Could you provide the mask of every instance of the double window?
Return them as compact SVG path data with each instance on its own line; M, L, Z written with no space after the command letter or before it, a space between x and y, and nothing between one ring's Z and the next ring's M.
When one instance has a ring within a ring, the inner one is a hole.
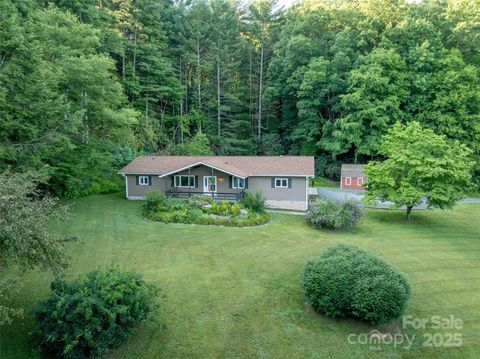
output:
M175 187L196 187L195 178L195 176L193 175L178 175L174 176L174 183Z
M237 177L233 177L232 180L232 188L239 189L244 189L245 187L245 179L244 179Z
M352 183L352 178L350 177L346 177L345 180L345 185L351 185Z
M139 176L138 179L138 185L145 186L146 186L150 185L149 176Z
M363 185L363 177L357 177L357 184L358 186Z
M287 178L275 178L274 185L275 183L275 188L288 188L288 182L289 182Z

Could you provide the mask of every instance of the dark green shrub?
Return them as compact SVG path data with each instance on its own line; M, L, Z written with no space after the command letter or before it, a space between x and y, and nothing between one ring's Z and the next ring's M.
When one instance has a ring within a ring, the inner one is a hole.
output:
M181 199L169 199L168 202L167 210L170 211L186 210L189 209L189 205L188 201Z
M101 179L91 183L90 186L85 192L86 195L99 194L109 194L118 192L120 189L120 184L118 181L112 180L101 180Z
M202 216L204 216L204 214L202 210L197 208L193 208L193 209L188 210L185 217L185 222L183 223L197 223Z
M372 254L352 245L337 245L324 252L318 258L308 261L305 266L301 278L301 286L306 299L315 310L331 317L342 317L349 316L368 321L373 324L383 324L400 317L403 313L410 294L410 287L406 277L386 262Z
M345 229L357 224L364 215L364 211L362 207L360 207L357 201L350 200L340 204L330 200L318 200L313 202L308 211L305 217L306 221L314 228Z
M254 194L250 192L245 193L245 194L241 200L240 203L244 208L249 209L257 213L262 213L265 211L266 207L266 199L261 195L263 194L259 191L258 191Z
M167 196L161 192L156 190L152 190L147 192L145 196L145 200L143 204L143 211L145 215L149 215L148 214L166 210L168 207L169 200Z
M126 341L133 328L141 322L145 321L156 308L156 298L159 290L154 286L145 282L138 273L122 272L116 269L110 269L106 271L95 271L88 274L85 278L69 283L62 281L56 281L51 284L52 294L48 300L40 302L35 314L36 320L34 335L42 352L50 353L57 357L73 359L99 357L111 349Z

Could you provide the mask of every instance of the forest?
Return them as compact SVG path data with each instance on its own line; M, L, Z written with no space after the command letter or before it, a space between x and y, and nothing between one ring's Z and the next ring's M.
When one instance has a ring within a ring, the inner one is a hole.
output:
M57 196L69 198L118 190L117 171L136 156L144 154L207 155L315 155L317 175L337 180L341 163L365 163L378 157L380 138L397 122L416 121L438 134L463 143L472 150L476 166L473 180L480 184L480 2L465 0L429 0L413 3L397 0L308 0L284 10L275 0L236 1L232 0L0 0L0 171L35 171L45 174L45 187Z

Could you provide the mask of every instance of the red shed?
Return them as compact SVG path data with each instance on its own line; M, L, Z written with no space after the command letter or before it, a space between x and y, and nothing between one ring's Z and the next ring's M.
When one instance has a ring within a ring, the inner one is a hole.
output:
M364 182L366 182L366 177L364 173L364 165L354 164L342 164L341 169L341 178L340 187L341 189L358 190L362 190Z

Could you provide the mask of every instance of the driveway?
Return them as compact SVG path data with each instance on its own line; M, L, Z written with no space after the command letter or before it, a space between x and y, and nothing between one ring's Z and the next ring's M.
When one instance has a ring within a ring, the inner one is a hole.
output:
M331 188L322 187L314 188L310 187L309 190L309 195L317 195L321 198L333 200L339 203L351 199L359 201L362 206L364 206L362 201L364 194L362 191L346 190ZM368 206L371 207L385 209L391 208L394 202L387 201L383 202L379 201L375 206ZM480 203L480 198L466 198L458 203ZM428 207L426 202L414 207L414 209L427 209ZM400 207L401 209L405 209L405 207Z

